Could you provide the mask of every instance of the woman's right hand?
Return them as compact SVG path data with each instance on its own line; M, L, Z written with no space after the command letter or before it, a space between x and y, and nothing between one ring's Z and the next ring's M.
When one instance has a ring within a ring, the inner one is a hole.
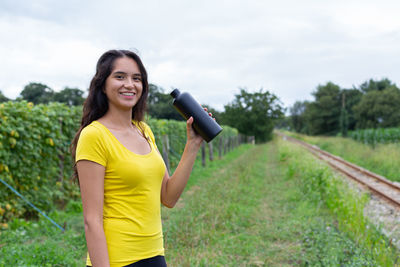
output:
M195 131L192 125L193 125L194 119L195 118L191 117L187 120L187 126L186 124L187 132L187 143L192 144L194 144L195 148L199 149L203 141L203 138L197 133Z
M195 131L193 127L194 118L191 116L187 121L187 134L188 142L193 142L196 146L200 147L203 141L203 138L197 133ZM210 117L212 117L212 113L208 113ZM207 108L205 108L203 109L207 112L208 111ZM214 120L216 119L214 118L213 118Z

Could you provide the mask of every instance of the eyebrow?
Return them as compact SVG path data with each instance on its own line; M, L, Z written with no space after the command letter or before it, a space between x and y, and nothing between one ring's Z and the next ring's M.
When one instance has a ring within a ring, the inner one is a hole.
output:
M111 74L120 74L127 75L127 73L122 71L116 71ZM141 76L141 73L134 73L133 76Z

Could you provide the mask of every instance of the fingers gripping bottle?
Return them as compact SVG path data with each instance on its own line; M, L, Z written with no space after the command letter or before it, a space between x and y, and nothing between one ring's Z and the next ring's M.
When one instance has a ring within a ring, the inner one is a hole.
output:
M210 116L190 94L185 92L181 93L177 88L169 94L174 98L173 105L178 112L187 120L192 116L194 120L192 125L195 131L207 142L209 142L219 134L222 130L221 126Z

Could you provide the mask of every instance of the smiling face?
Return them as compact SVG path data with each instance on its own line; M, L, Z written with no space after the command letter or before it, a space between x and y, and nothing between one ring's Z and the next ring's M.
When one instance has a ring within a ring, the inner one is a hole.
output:
M132 59L128 57L122 57L115 60L113 69L111 73L107 78L105 84L105 93L107 97L110 109L130 110L136 105L140 98L142 94L143 87L142 83L141 74L137 63Z

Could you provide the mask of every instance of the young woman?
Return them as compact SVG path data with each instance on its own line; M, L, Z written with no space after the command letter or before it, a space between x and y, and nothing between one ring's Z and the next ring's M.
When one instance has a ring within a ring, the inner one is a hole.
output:
M88 251L87 266L166 266L164 255L163 238L160 211L160 202L171 209L177 202L188 180L198 151L203 140L192 128L193 118L187 119L187 142L180 161L173 175L169 176L156 145L152 131L143 121L148 93L147 73L140 59L135 53L125 50L110 50L102 55L97 64L96 73L91 82L88 96L84 104L81 126L72 143L72 152L76 163L75 174L79 182L83 207L85 231Z

